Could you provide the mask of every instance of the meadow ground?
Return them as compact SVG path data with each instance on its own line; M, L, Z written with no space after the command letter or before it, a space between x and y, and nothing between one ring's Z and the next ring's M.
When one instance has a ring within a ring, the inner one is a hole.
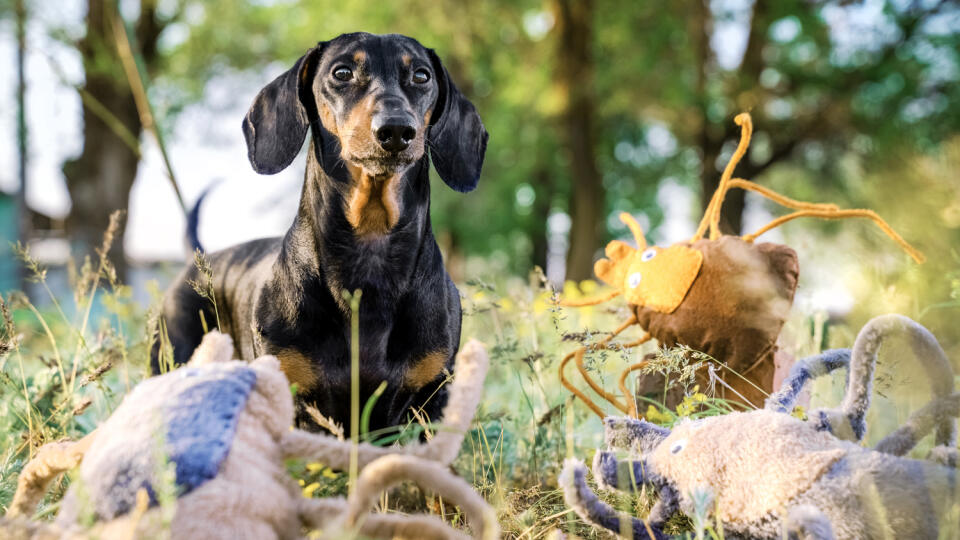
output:
M502 271L479 272L499 278L477 278L460 284L464 311L463 338L479 337L487 345L492 362L480 411L454 467L497 508L504 534L511 538L543 538L558 530L588 538L608 537L585 526L565 505L556 478L565 458L574 455L589 462L602 437L600 420L560 385L557 370L561 358L583 342L596 341L630 315L621 300L586 308L558 308L557 297L575 298L599 293L597 282L567 283L561 291L553 291L536 268L527 279L503 277ZM34 282L35 300L16 292L3 298L0 355L0 511L11 502L19 470L42 443L87 434L114 410L128 391L148 373L147 351L153 339L154 309L134 301L131 288L118 282L103 253L110 247L107 242L98 253L70 272L73 297L58 297L48 287L45 270L22 251L20 255ZM881 395L871 414L870 440L879 439L927 399L924 389L900 391L907 381L895 373L898 362L881 359L877 389ZM780 339L784 348L797 355L811 354L826 346L850 346L857 329L834 323L826 337L823 314L795 310ZM682 416L721 414L733 406L709 396L709 391L692 384L684 388L685 400L674 408L664 407L661 395L639 404L649 418L670 425ZM289 470L301 482L305 496L324 496L346 492L347 476L316 463L292 463ZM649 343L640 351L598 351L587 356L587 367L604 388L616 388L616 375L641 354L658 351ZM410 487L392 491L381 503L397 511L428 508L454 524L463 520L456 510ZM842 393L843 374L817 383L811 403L836 403ZM693 520L674 518L668 531L696 538L722 537L722 531L713 527L695 530ZM47 520L54 515L70 478L62 478L50 490L36 517ZM634 497L606 495L613 504L643 517L652 501L643 494ZM659 351L667 369L680 369L677 351ZM420 426L410 425L400 437L416 437ZM149 287L155 308L160 294L158 285ZM639 329L633 328L624 334L624 341L639 337Z

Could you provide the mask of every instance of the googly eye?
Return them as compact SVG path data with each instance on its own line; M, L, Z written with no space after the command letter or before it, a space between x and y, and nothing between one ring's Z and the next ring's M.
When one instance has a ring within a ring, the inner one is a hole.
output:
M650 260L657 255L657 250L653 248L647 248L641 255L641 261L645 262Z
M638 287L642 279L641 273L637 272L632 274L628 277L628 285L630 288L634 288Z
M677 454L682 451L685 447L687 443L687 439L681 439L672 443L669 449L671 454Z

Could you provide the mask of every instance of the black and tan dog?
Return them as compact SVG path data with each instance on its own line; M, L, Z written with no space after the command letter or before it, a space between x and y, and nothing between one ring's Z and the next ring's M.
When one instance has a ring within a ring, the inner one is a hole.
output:
M389 384L374 406L370 429L400 424L412 407L421 407L434 422L446 400L443 371L451 369L460 338L461 310L458 292L446 271L430 225L429 159L445 183L459 192L473 191L478 182L488 136L473 105L460 93L435 53L404 35L345 34L310 49L294 66L260 91L242 124L251 164L258 173L275 174L289 165L298 154L308 130L312 133L298 214L285 236L250 242L209 255L221 329L234 337L239 356L249 360L263 354L277 355L290 381L297 384L298 422L310 425L304 406L314 403L321 413L349 428L350 413L350 310L341 293L361 288L360 325L360 367L361 405L384 380ZM185 363L202 338L201 311L207 323L217 320L211 302L198 295L187 281L198 279L198 269L190 267L178 279L166 296L162 313L176 364ZM153 370L158 370L158 347L154 347Z

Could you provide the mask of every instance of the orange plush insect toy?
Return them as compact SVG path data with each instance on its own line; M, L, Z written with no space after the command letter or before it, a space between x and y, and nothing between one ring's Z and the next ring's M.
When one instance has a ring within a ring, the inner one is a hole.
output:
M777 339L791 308L799 274L797 254L786 245L753 242L758 236L786 222L801 217L870 219L920 264L925 258L873 211L865 209L840 209L836 205L808 203L790 199L745 179L732 178L733 170L747 151L752 132L752 122L748 113L742 113L734 120L742 129L741 139L720 180L696 232L692 239L666 247L647 246L641 226L626 212L619 217L630 228L638 247L615 239L605 247L606 258L597 261L594 269L598 278L615 289L602 298L562 302L567 306L596 305L623 294L633 314L618 328L598 343L581 347L564 357L559 369L561 383L600 416L606 416L602 409L564 377L564 368L572 358L589 387L625 414L638 418L636 403L626 388L628 374L646 365L644 361L629 366L619 377L619 389L625 401L600 387L589 375L583 363L587 350L635 347L652 339L669 348L680 344L702 352L719 361L726 369L720 370L720 397L760 407L766 394L772 390ZM795 211L775 219L752 234L742 236L722 235L719 228L720 210L727 191L732 188L748 189ZM614 346L610 341L634 324L646 330L646 335L635 341Z

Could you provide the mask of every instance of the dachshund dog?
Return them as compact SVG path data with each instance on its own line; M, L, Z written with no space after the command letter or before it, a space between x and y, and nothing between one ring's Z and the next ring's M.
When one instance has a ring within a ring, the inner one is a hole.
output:
M242 124L250 163L259 174L274 174L289 166L299 152L309 128L311 135L304 183L297 215L284 237L256 240L208 255L215 304L195 290L194 283L204 280L195 266L185 270L166 293L161 316L175 365L185 363L204 335L204 321L233 336L239 357L249 360L268 353L277 356L290 382L296 384L297 421L302 427L316 426L307 410L311 406L349 431L350 423L350 307L342 292L363 290L359 311L361 405L386 381L387 386L374 405L369 427L373 431L405 422L413 407L435 422L447 399L444 383L459 346L461 323L460 294L446 271L431 228L429 170L430 160L443 181L457 192L468 192L477 187L488 137L475 106L462 95L434 51L405 36L352 33L319 44L258 93ZM164 354L159 339L152 352L152 370L159 373Z

